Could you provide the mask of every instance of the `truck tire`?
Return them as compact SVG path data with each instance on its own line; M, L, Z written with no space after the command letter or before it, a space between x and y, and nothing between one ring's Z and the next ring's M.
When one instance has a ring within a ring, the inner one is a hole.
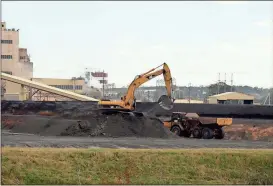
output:
M200 139L202 136L202 132L200 128L196 128L194 129L193 129L192 133L194 138L196 138Z
M212 139L214 136L213 130L209 128L206 127L202 129L202 138L205 139Z
M187 131L182 131L181 134L181 136L189 138L190 136L191 138L191 133Z
M180 136L181 134L181 130L179 126L174 126L171 128L171 132L172 132L177 135Z
M214 133L215 131L215 139L223 139L225 135L224 136L224 132L223 128L219 128L215 129Z

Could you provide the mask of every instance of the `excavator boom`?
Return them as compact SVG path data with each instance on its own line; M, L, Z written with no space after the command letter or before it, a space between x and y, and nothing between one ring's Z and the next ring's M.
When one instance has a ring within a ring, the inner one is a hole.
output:
M172 101L165 101L167 100L171 100L172 86L172 78L170 70L167 64L163 62L163 64L157 67L152 69L147 72L137 76L135 78L131 83L128 88L126 95L122 97L120 101L102 100L98 104L104 107L109 107L107 108L115 107L112 109L117 109L117 108L125 110L134 111L136 102L134 94L136 89L148 81L162 74L163 74L166 88L167 92L167 96L165 96L160 100L160 104L163 108L167 109L171 108L168 106L164 106L164 103L170 105L172 104ZM163 67L164 68L157 70L157 69L161 67L162 65Z

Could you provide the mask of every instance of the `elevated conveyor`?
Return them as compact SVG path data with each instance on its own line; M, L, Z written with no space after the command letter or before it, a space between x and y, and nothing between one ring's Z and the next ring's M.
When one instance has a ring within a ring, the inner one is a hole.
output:
M83 95L82 95L72 92L56 88L45 84L33 81L23 78L1 72L1 79L4 80L6 80L15 83L33 88L51 93L65 97L79 101L98 101L97 99Z

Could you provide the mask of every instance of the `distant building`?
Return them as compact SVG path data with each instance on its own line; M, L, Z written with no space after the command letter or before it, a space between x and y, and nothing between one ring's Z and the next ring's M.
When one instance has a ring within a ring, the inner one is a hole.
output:
M227 92L223 93L211 96L208 99L208 103L211 104L253 104L254 100L254 96L237 92Z
M100 98L101 96L101 90L87 86L83 78L66 79L46 78L33 78L33 64L30 59L30 57L26 48L19 48L19 29L8 29L5 22L1 22L1 36L2 34L1 42L1 46L2 50L1 55L1 62L2 72L19 77L38 82L58 88L65 90L72 91L79 94ZM46 100L50 101L59 100L68 100L60 96L51 94L46 92L33 89L25 88L23 89L24 94L23 98L19 98L20 91L22 93L21 85L7 81L1 79L1 99L10 100L30 99L37 100ZM99 77L105 74L98 73L93 74Z
M194 100L190 99L192 100L186 99L177 99L173 102L176 103L187 103L198 104L202 104L205 103L201 100Z
M35 81L41 83L61 89L77 93L83 95L85 95L96 98L100 98L101 96L101 92L99 89L88 87L88 86L85 82L84 78L76 78L66 79L46 78L32 78L32 81ZM32 100L39 101L59 101L70 100L64 97L52 94L42 91L38 91L32 96ZM35 90L31 92L33 93Z
M31 62L26 48L19 48L19 29L8 29L5 22L1 22L1 32L2 36L1 41L1 49L2 47L1 56L1 67L2 67L1 71L6 73L9 74L28 79L31 79L33 76L33 63ZM10 95L18 94L20 92L21 86L17 84L10 82L2 80L1 83L1 89L5 91L5 95L4 93L3 98L8 97L10 93Z

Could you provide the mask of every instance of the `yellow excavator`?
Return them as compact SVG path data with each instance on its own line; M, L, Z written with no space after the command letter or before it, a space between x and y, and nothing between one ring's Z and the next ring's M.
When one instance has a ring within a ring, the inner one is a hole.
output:
M123 113L125 112L143 115L140 113L134 112L136 108L136 99L134 94L136 89L148 81L162 74L163 74L166 88L167 92L167 95L163 95L159 98L158 102L160 106L164 109L168 110L172 109L174 104L173 105L174 98L173 100L171 96L172 92L172 78L170 70L167 64L165 63L164 63L159 66L150 70L147 72L136 76L129 86L126 95L120 98L122 99L117 101L113 100L107 100L103 99L98 102L98 104L101 108L99 109L105 113L112 113L121 112ZM163 67L162 70L158 68Z

